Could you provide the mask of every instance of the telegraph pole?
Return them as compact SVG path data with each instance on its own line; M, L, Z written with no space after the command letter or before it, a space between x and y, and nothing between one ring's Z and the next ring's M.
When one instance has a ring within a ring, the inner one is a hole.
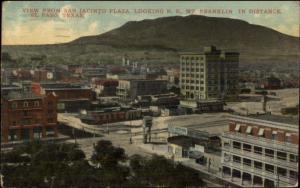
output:
M75 129L73 127L72 131L75 144L77 144L75 132Z

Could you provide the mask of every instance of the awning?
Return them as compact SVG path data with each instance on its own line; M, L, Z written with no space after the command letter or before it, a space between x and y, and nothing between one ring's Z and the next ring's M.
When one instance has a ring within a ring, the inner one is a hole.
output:
M289 137L291 136L291 133L286 133L286 136Z
M189 154L189 158L198 159L204 156L205 155L201 152L197 151L190 151Z
M277 134L277 131L273 131L272 134Z
M246 130L246 133L250 134L252 129L251 125L250 127L249 125Z
M239 131L240 127L240 124L236 124L235 131Z
M260 127L258 135L261 136L263 135L264 131L264 130L265 129L261 128Z

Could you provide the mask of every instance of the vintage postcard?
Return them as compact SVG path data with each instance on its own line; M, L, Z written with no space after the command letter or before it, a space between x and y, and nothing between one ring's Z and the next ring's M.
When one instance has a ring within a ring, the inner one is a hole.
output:
M299 39L300 5L297 1L116 1L2 1L1 49L1 187L139 187L298 187L299 143Z

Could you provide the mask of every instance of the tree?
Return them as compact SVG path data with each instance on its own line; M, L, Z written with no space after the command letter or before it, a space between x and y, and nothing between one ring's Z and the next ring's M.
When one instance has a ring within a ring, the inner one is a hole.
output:
M95 147L95 152L92 156L92 161L95 163L100 163L103 168L113 168L117 165L119 161L125 161L126 157L125 152L123 148L115 147L114 147L110 141L104 140L100 140Z

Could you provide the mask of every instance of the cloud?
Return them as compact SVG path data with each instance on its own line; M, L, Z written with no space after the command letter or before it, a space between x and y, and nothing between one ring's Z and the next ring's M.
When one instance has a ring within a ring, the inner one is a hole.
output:
M76 38L78 33L74 32L75 31L71 29L67 30L59 30L56 28L63 27L65 26L60 22L59 22L51 20L44 22L40 22L34 26L29 24L19 24L12 27L7 28L3 29L2 39L2 44L51 44L56 43L67 42Z

